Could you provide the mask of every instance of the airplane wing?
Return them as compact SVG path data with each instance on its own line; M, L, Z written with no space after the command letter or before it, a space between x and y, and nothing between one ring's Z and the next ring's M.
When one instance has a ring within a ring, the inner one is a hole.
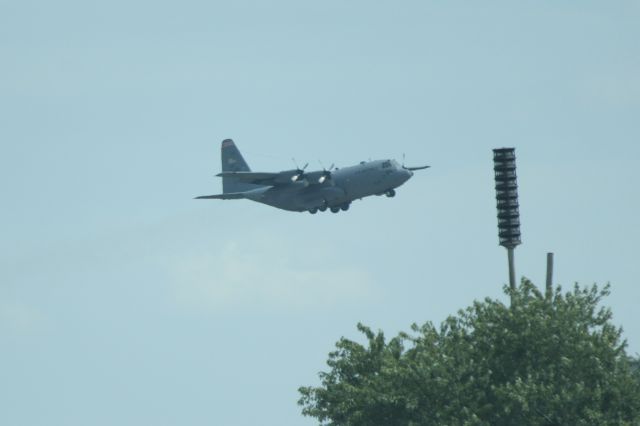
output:
M240 199L245 198L245 194L240 192L241 193L227 193L214 195L200 196L193 198L196 199Z
M325 181L331 177L331 173L327 171L317 171L313 172L305 173L304 177L310 185L322 185Z
M402 166L406 169L410 171L414 171L419 170L430 168L430 166L426 166L410 167Z
M216 176L221 177L235 178L241 181L246 183L263 184L263 182L272 180L278 177L279 173L257 172L232 172L223 172L216 175Z
M223 172L216 175L216 176L226 178L233 178L244 183L249 183L253 184L270 186L292 184L292 177L298 172L294 171L276 172L277 173L269 172L247 172L239 171L237 172Z

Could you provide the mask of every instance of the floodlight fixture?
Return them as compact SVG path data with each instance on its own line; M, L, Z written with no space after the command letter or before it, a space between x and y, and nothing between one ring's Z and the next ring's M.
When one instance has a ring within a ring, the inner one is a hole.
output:
M515 272L513 254L515 247L521 244L521 239L517 182L515 148L501 148L493 150L494 158L495 187L496 193L499 244L507 248L509 260L510 287L515 290Z

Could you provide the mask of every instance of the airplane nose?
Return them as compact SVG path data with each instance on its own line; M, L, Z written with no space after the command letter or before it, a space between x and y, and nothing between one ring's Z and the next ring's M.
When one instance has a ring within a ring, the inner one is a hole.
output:
M398 171L400 172L398 175L398 176L403 184L405 182L408 180L413 176L413 172L404 168Z

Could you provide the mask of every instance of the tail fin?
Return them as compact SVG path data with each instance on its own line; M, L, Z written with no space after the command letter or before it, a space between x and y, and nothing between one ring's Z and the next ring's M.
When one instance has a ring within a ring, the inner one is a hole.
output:
M226 139L222 142L221 149L222 172L246 172L251 171L248 165L233 141L230 139ZM240 182L236 179L231 177L223 177L223 193L239 193L259 188L262 186Z
M221 150L222 172L250 171L250 169L234 142L230 139L225 139L222 143Z

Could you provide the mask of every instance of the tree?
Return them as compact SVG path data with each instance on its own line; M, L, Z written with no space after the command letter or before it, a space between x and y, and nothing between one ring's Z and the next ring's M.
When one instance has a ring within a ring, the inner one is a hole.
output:
M521 285L512 292L505 286L505 291L513 300L511 308L497 300L485 299L446 319L438 329L430 322L418 327L414 323L411 334L401 333L387 342L382 332L375 333L360 323L357 328L367 337L365 346L342 337L327 361L330 371L320 373L321 387L300 387L303 415L314 417L323 425L363 426L464 425L640 425L640 373L636 361L625 354L626 342L621 339L622 330L612 324L610 308L599 308L600 301L609 294L609 285L600 290L596 285L582 290L578 285L564 295L560 286L548 297L543 296L530 281L523 279Z

